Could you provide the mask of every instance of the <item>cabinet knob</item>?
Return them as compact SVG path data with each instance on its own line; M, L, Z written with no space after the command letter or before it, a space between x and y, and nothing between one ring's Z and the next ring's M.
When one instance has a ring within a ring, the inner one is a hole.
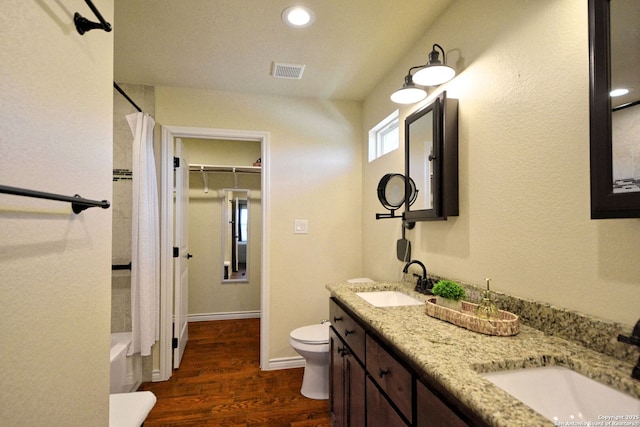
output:
M334 316L333 319L334 324L335 322L342 321L343 319L342 317L338 317Z
M355 330L351 330L345 329L345 336L347 336L351 334L354 334L355 332Z
M378 375L381 379L382 378L389 373L389 371L381 368L380 367L378 371Z

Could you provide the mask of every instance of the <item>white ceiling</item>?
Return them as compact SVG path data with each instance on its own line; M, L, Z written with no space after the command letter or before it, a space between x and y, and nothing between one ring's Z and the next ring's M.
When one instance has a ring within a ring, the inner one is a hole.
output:
M291 96L319 97L329 99L362 100L392 68L424 35L428 28L453 0L152 0L115 0L115 15L113 22L115 42L114 63L114 80L119 83L127 83L207 89ZM285 26L281 19L282 10L293 4L302 4L312 9L316 16L315 24L307 28L292 28ZM302 80L278 79L270 76L273 61L306 65ZM430 45L424 47L424 63L430 49ZM402 84L404 75L398 75L398 87Z

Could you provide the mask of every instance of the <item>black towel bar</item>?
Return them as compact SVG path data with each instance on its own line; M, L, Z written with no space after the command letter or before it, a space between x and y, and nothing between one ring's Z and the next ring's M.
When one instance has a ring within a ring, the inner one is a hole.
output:
M110 206L110 202L106 200L99 201L86 199L83 198L78 195L73 196L67 196L56 194L7 186L0 185L0 193L22 196L52 200L72 203L72 211L77 214L90 207L100 207L107 210Z
M132 268L132 263L130 262L129 264L123 265L112 265L112 271L115 270L131 270Z

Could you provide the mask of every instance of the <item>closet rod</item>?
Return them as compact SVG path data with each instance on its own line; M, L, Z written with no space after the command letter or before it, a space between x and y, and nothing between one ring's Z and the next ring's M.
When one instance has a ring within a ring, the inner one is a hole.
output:
M129 264L123 265L112 265L112 271L117 270L131 270L132 268L132 263L130 262Z
M110 202L106 200L99 201L86 199L82 198L78 195L72 196L74 197L56 194L7 186L0 185L0 193L36 198L58 201L67 202L71 203L73 212L77 214L90 207L100 207L107 210L110 206Z
M141 108L136 104L116 82L113 82L113 86L131 105L135 107L137 111L142 112L143 112Z

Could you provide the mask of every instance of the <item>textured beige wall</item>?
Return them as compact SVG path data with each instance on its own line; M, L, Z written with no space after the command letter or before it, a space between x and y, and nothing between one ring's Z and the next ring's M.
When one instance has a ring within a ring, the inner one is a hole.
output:
M362 273L361 197L361 103L256 95L164 87L156 87L156 110L158 123L165 125L269 131L269 216L263 226L269 228L270 242L262 249L269 252L270 264L266 273L270 291L268 297L270 310L269 341L269 359L296 356L288 343L289 332L296 327L316 323L328 316L328 293L324 284L358 276ZM305 235L294 234L294 219L308 219L310 232Z
M237 174L237 188L250 190L249 207L249 263L248 282L232 282L222 283L222 248L221 250L223 189L232 189L236 183L233 173L208 173L208 192L204 192L204 183L200 172L191 172L190 177L189 216L189 249L194 256L189 262L189 314L211 314L260 310L260 286L262 230L261 193L261 180L260 175ZM189 161L196 164L250 166L261 156L260 142L252 141L232 141L189 139L183 139L184 147L188 151ZM229 230L228 224L224 229Z
M67 203L0 195L0 333L3 349L0 353L0 424L8 426L108 426L110 301L111 283L111 209L91 208L76 216ZM31 2L3 0L0 21L2 45L0 49L0 184L69 195L79 194L88 199L112 199L112 171L113 33L94 31L82 36L76 33L72 16L75 6L90 17L91 13L82 3L67 6L57 2ZM108 21L113 15L113 0L99 0L94 2Z
M387 97L400 85L409 66L423 63L433 42L441 44L448 53L446 60L457 68L457 78L438 89L459 100L460 198L460 216L444 222L421 222L407 234L413 245L413 258L423 260L430 272L483 286L485 277L492 277L494 289L631 325L638 319L640 303L640 264L636 261L640 248L640 219L590 220L588 87L589 83L587 5L581 0L516 1L512 0L461 0L453 4L398 66L385 79L364 103L364 132L396 108ZM364 201L363 228L372 232L363 234L365 274L379 278L396 279L403 264L395 259L395 240L401 236L399 220L374 221L374 213L382 209L375 195L376 184L384 173L403 170L402 153L395 153L365 166L363 175ZM402 119L417 106L400 109Z

